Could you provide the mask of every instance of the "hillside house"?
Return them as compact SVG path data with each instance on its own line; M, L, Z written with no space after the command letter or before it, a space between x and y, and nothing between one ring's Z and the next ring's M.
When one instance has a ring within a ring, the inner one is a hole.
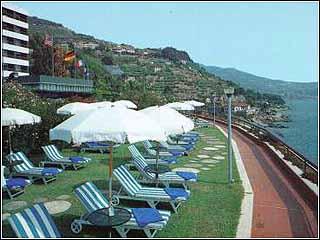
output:
M235 103L232 105L234 113L235 112L247 112L247 110L250 110L250 105L246 104L248 103L240 102L236 102L238 103Z
M121 77L125 74L124 73L118 65L104 65L105 70L113 76L120 77Z
M94 42L75 42L74 45L76 48L83 49L94 49L99 46L99 44Z

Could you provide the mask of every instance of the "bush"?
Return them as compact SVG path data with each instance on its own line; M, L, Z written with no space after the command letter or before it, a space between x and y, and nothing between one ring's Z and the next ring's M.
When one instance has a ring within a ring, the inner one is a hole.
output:
M13 151L22 151L27 154L31 152L41 152L41 146L49 143L49 130L63 121L65 117L55 114L58 108L65 104L64 100L43 99L22 87L20 84L13 82L7 82L3 84L2 93L3 98L2 107L8 107L21 109L40 116L42 120L41 123L33 125L27 125L17 126L11 130L12 142ZM3 146L3 152L9 152L8 139L8 127L3 127Z

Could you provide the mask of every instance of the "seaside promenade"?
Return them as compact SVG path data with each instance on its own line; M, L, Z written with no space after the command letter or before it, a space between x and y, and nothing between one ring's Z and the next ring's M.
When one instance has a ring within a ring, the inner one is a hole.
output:
M237 144L250 182L254 193L252 226L251 237L257 238L262 237L282 238L291 237L318 237L318 217L317 213L318 203L314 201L314 205L307 202L299 193L297 188L283 171L277 166L272 158L262 147L245 135L233 129L233 138ZM226 126L222 124L217 124L225 130Z

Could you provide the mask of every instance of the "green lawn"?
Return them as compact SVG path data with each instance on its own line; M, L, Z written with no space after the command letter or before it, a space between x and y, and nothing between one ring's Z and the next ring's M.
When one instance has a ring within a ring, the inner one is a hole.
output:
M191 185L191 198L179 208L177 214L172 214L167 226L155 236L157 237L212 237L216 238L221 237L235 237L237 225L239 220L241 203L243 196L243 190L235 164L233 171L235 182L230 187L227 182L227 166L226 155L222 155L226 157L208 171L202 170L199 174L199 178L198 182ZM25 201L30 205L41 198L45 201L51 201L61 195L68 195L72 196L68 200L72 205L70 209L63 213L57 214L53 216L58 228L64 237L107 237L107 232L94 228L86 228L78 235L74 235L70 229L70 225L73 219L77 218L84 213L84 209L76 198L73 192L74 187L83 182L88 181L92 181L101 189L107 189L108 155L84 153L86 154L80 154L75 152L70 149L63 150L64 155L81 155L93 158L93 160L87 167L77 171L67 170L59 176L57 180L47 185L35 183L27 188L25 193L11 200L7 199L3 199L2 206L12 201ZM203 137L198 142L195 150L188 157L181 157L178 163L170 165L170 168L181 167L192 159L195 159L203 147L211 147ZM117 149L114 155L114 167L129 161L130 157L126 144ZM204 128L197 131L209 136L215 136L223 142L227 141L222 133L218 130L214 128ZM7 221L3 221L3 237L15 237ZM216 151L208 151L209 155L221 155L227 148ZM144 237L143 232L133 232L128 237ZM129 206L137 206L139 204L126 201L119 204ZM166 209L170 209L169 206L160 206Z

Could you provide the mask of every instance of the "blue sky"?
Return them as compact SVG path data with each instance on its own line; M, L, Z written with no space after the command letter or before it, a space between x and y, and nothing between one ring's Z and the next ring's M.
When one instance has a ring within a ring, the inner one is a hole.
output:
M139 48L152 47L162 47L171 46L188 52L193 60L203 64L224 67L232 67L261 76L284 80L301 82L318 81L318 3L312 2L291 2L274 3L270 2L258 3L213 2L157 3L135 3L81 2L75 3L41 2L16 2L15 5L24 8L31 15L58 22L77 32L92 35L97 38L118 43L127 43Z

